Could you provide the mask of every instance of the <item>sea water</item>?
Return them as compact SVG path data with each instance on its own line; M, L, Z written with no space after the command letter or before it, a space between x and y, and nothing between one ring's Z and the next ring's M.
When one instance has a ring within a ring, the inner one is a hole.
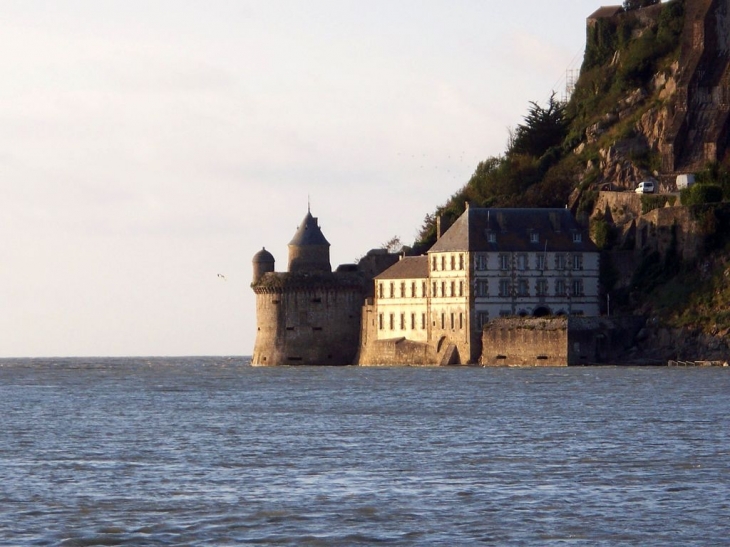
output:
M444 545L726 545L730 543L730 369L628 368L252 368L244 358L103 359L0 359L0 545Z

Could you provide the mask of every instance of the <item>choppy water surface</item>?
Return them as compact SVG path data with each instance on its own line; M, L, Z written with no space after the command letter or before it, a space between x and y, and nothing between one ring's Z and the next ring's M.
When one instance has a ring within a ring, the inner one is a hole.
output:
M380 543L391 545L722 545L730 539L730 370L645 368L491 369L251 368L240 358L0 360L0 543L10 545L362 545Z

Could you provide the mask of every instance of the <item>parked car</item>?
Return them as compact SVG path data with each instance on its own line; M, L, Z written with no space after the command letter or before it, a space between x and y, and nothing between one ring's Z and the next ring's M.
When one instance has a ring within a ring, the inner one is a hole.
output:
M635 190L636 193L642 194L655 193L655 183L652 181L644 181L639 184Z

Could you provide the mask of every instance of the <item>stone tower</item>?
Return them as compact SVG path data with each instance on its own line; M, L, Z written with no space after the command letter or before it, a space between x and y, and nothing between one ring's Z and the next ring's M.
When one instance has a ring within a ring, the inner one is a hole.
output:
M318 224L318 220L311 215L311 211L308 210L307 214L299 226L295 235L289 244L289 259L288 268L289 272L331 272L330 258L329 253L330 245L323 234Z
M275 260L272 254L264 248L255 254L252 261L253 265L253 283L258 282L264 274L275 271Z
M256 295L257 331L252 363L256 366L301 365L349 365L354 363L358 349L362 308L366 286L364 275L355 267L340 267L335 273L331 270L329 252L330 245L321 230L315 217L308 211L289 245L288 272L274 272L274 256L264 249L254 255L252 288Z

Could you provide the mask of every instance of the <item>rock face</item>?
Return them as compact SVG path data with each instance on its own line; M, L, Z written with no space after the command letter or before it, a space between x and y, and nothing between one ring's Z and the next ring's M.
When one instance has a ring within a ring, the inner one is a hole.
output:
M628 92L598 121L585 130L585 143L590 144L601 143L598 164L588 166L589 170L597 169L597 184L611 183L615 189L633 189L637 183L649 177L662 179L662 175L668 175L664 181L667 190L674 190L671 174L699 171L709 162L720 161L726 152L730 131L730 7L730 0L695 0L685 3L684 25L681 34L679 59L668 67L660 69L646 85ZM634 29L638 36L658 23L653 11L651 16L636 19L647 27ZM623 51L616 51L611 66L621 66ZM618 23L629 14L619 14L612 17ZM608 132L614 138L606 138Z

